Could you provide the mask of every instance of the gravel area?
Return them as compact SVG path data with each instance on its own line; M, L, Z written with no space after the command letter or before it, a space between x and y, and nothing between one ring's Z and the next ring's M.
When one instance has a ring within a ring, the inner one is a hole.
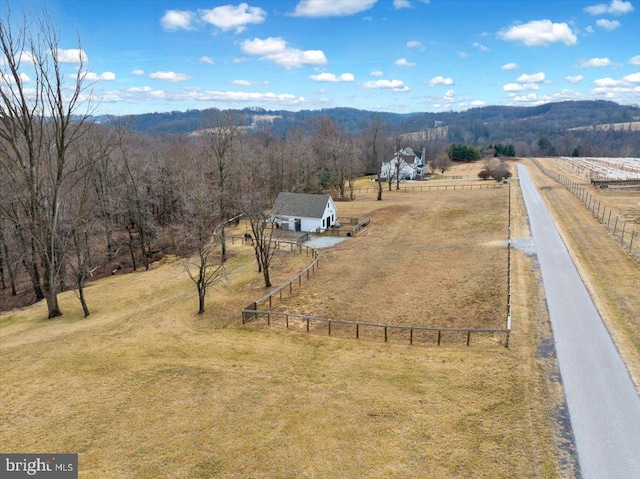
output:
M333 246L349 238L347 237L318 237L311 240L304 242L303 245L315 248L324 248Z

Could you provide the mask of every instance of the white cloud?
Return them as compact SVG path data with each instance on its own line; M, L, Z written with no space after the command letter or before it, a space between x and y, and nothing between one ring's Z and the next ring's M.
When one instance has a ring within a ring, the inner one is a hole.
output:
M214 64L214 60L211 58L205 55L206 56L202 56L199 60L200 63L204 63L212 65Z
M526 103L533 102L537 101L538 97L535 93L531 93L527 95L517 96L513 96L513 100L517 102L524 102Z
M452 99L455 95L455 91L450 89L451 90L447 90L444 95L444 99Z
M394 62L397 66L408 67L412 67L416 65L415 63L410 62L404 58L400 58Z
M269 37L265 39L254 38L253 40L245 40L241 46L243 53L251 55L259 55L264 56L279 53L287 49L287 42L280 37Z
M381 80L369 81L363 84L364 88L371 89L389 89L393 91L400 92L407 92L411 89L400 80L394 79L392 80Z
M409 0L393 0L393 7L396 9L400 9L413 8L413 7Z
M406 46L410 48L417 48L422 47L422 45L420 41L414 40L412 40L407 42Z
M602 29L608 31L612 31L620 27L620 22L616 20L612 21L605 19L600 19L596 21L596 25Z
M14 78L12 75L4 73L0 71L0 84L5 83L3 84L14 85L16 83ZM30 78L27 74L23 73L20 73L20 78L22 83L28 83L32 80Z
M636 55L630 59L628 63L634 65L640 65L640 55Z
M516 81L520 83L540 83L544 82L545 78L545 74L542 72L537 72L539 73L531 74L532 75L526 74L522 74Z
M305 98L286 93L282 94L277 94L270 92L261 93L253 92L221 91L204 91L197 88L189 88L179 91L171 92L145 87L134 87L123 91L115 91L107 92L102 101L113 102L125 101L129 103L140 102L148 100L162 100L172 102L184 102L188 101L234 103L269 104L275 104L285 106L297 106L309 103Z
M251 86L252 84L253 83L247 80L237 79L239 80L233 80L229 83L236 85L241 86Z
M633 83L640 83L640 72L637 72L623 77L623 80Z
M241 49L245 54L261 56L264 59L269 60L286 67L286 68L299 67L303 65L323 65L327 63L327 59L321 50L309 50L305 51L293 48L288 46L286 41L279 37L270 37L264 40L256 38L252 40L245 40L241 45Z
M301 0L294 10L293 16L302 17L318 17L341 16L348 16L365 11L373 7L377 0L338 1L332 0Z
M566 76L565 79L568 82L574 84L580 83L584 78L582 75L579 75L575 76Z
M453 79L449 77L450 78L445 78L442 76L436 76L427 83L429 86L444 85L453 85L454 83Z
M321 73L317 75L311 75L310 78L317 82L352 82L356 79L352 73L344 73L339 76L331 73Z
M515 70L519 68L519 65L516 63L507 63L502 66L501 69L506 71Z
M287 68L298 67L305 65L323 65L327 63L327 60L324 54L321 50L307 50L305 51L289 48L281 52L265 56L264 58L274 62Z
M373 71L369 74L372 76L377 77L383 76L384 73L381 71L375 70L377 71Z
M612 78L608 77L604 78L602 78L594 80L594 84L599 87L613 87L620 86L624 85L624 82L620 80L616 80Z
M592 15L612 14L613 15L623 15L632 12L634 8L630 1L617 0L613 0L608 4L598 4L591 6L585 8L584 11Z
M84 50L80 49L57 49L56 54L58 61L62 63L69 63L74 64L87 63L88 59Z
M83 78L89 81L112 81L116 79L116 75L112 72L107 71L99 75L93 72L86 72Z
M507 41L517 41L521 42L527 46L533 47L546 46L552 43L561 42L567 45L573 45L577 44L577 37L566 23L554 23L547 19L544 20L534 21L504 29L497 33L497 37Z
M458 55L460 59L464 59L468 57L469 56L468 53L467 53L463 51L458 51L457 54Z
M171 82L174 83L188 80L191 76L184 74L180 73L176 73L172 71L159 71L149 74L149 78L154 79Z
M192 30L193 28L192 23L195 17L192 11L167 10L161 19L161 25L163 29L170 31L175 31L180 29L187 30Z
M593 27L590 25L586 27L585 31L589 34L593 34L595 30L594 31Z
M144 75L144 71L140 69L135 69L130 73L133 75L140 76Z
M135 93L142 92L149 92L153 91L153 88L146 86L142 87L132 87L126 90L129 92Z
M471 106L478 107L484 106L486 103L483 101L479 100L475 100L471 102Z
M477 42L475 42L471 45L476 48L477 48L481 51L486 52L490 51L490 49L484 45Z
M531 90L539 90L540 88L539 83L509 83L504 85L503 86L503 90L509 92L517 92Z
M258 24L264 22L267 14L264 10L258 7L251 7L246 3L242 3L237 6L230 5L226 5L209 9L198 10L202 20L224 31L235 29L235 33L240 33L245 30L246 26L250 24Z
M603 58L592 58L588 60L584 60L580 62L580 67L584 68L595 67L597 68L611 66L612 64L611 60L605 57Z

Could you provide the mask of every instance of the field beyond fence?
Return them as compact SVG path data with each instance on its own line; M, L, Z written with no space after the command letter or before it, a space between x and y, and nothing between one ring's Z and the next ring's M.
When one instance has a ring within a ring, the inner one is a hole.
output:
M487 327L466 327L426 326L415 324L390 324L344 319L333 319L290 311L284 311L273 309L277 302L282 309L288 309L285 304L289 298L293 298L298 290L318 271L320 254L318 250L297 244L290 244L290 250L300 247L299 252L304 251L313 260L306 268L288 281L256 301L242 309L242 324L311 333L326 334L336 337L389 342L403 342L407 344L426 344L439 345L464 344L468 346L490 346L501 345L508 347L511 328L511 249L510 226L510 186L509 188L509 210L504 212L507 239L503 240L507 250L506 261L507 280L506 289L506 313L505 328ZM369 224L370 218L342 217L338 220L346 226L352 224L356 226ZM484 190L493 190L502 188L502 184L491 184ZM430 191L454 191L442 185ZM415 191L429 192L428 186ZM456 191L465 191L460 186ZM466 191L473 191L467 185ZM279 247L286 247L284 241Z

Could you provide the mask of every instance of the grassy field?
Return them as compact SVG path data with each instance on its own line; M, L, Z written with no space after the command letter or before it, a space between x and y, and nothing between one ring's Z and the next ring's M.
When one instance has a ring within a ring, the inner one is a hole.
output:
M48 322L43 304L0 315L1 373L0 443L6 452L79 452L80 477L87 478L242 478L575 477L575 465L562 423L562 393L549 344L549 326L534 263L523 251L514 252L514 326L510 347L421 346L342 339L240 325L240 308L264 294L249 246L231 246L233 271L229 284L211 291L205 315L197 316L197 296L179 261L166 261L147 272L107 278L91 285L86 293L93 315L82 320L80 307L72 292L60 296L65 317ZM385 192L382 203L366 197L339 205L340 215L372 216L372 224L362 234L322 253L321 269L290 302L292 308L322 316L410 322L484 325L504 322L506 189L496 191L411 193ZM274 268L274 284L280 284L303 267L308 257L284 256ZM529 235L519 196L514 193L514 236Z

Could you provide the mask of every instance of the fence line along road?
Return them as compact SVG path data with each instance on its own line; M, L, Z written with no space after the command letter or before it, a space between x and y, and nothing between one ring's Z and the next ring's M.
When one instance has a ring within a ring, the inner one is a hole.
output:
M620 218L617 214L613 218L611 208L608 209L601 201L596 199L594 195L590 194L584 186L573 181L566 177L548 169L537 160L531 159L542 172L567 188L591 213L598 222L613 235L623 249L630 253L634 259L640 260L640 233L637 233L632 223Z

